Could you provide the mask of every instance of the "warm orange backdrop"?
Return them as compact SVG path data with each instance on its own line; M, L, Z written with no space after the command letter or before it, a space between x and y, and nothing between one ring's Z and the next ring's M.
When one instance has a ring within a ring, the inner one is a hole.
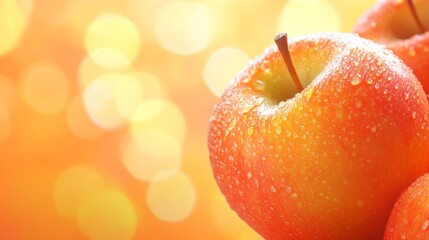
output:
M0 0L0 239L261 239L231 211L212 178L206 143L207 123L214 105L226 84L250 59L258 55L271 43L277 32L284 31L293 36L320 31L350 31L359 16L373 4L374 0L292 0L286 1L242 0L22 0Z

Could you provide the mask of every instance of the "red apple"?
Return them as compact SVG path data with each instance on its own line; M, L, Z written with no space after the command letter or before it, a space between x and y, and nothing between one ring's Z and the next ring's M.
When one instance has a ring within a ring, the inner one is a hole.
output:
M426 93L429 93L429 7L429 0L416 0L413 2L410 0L383 0L377 2L357 23L353 30L361 36L385 45L390 49L410 67L411 67L417 77L422 84Z
M210 119L208 134L208 145L213 172L218 185L232 208L245 221L266 239L282 239L295 240L310 239L325 240L382 239L385 225L395 201L404 188L429 169L428 153L429 149L429 104L421 86L409 68L389 50L371 41L360 38L356 34L326 33L293 38L288 46L297 74L304 89L298 92L290 77L277 47L272 46L248 65L225 90Z
M429 174L426 174L418 179L401 194L393 209L387 225L384 237L385 240L401 240L405 239L416 240L425 240L429 239Z

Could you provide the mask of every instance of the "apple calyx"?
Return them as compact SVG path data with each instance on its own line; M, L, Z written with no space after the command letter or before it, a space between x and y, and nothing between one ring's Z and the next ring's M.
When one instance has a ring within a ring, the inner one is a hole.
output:
M275 38L274 40L281 55L285 63L289 73L294 83L298 89L299 93L300 92L304 89L300 81L292 61L289 50L287 34L285 33L279 33Z
M413 18L416 23L421 34L427 31L425 29L423 26L422 22L421 22L419 17L417 13L414 5L412 0L406 0L407 3L409 7L412 14Z

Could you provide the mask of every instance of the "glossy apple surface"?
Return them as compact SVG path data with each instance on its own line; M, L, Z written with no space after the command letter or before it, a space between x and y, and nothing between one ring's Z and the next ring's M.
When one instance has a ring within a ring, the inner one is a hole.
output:
M426 174L415 181L400 197L396 203L388 222L384 238L386 240L402 240L404 239L421 240L429 239L429 174Z
M421 82L426 93L429 93L429 4L429 0L413 0L418 18L422 24L424 29L420 30L409 6L405 0L384 0L377 1L375 5L365 13L361 19L359 19L353 30L361 36L386 45L390 49L408 65L412 69L419 80Z
M385 225L395 201L402 190L428 169L429 131L429 105L423 89L409 68L388 50L379 45L352 34L326 33L291 39L289 48L295 68L305 88L302 92L297 93L276 46L269 47L260 57L249 63L224 92L209 122L208 144L213 172L218 185L232 208L245 221L266 239L322 239L361 240L382 239Z

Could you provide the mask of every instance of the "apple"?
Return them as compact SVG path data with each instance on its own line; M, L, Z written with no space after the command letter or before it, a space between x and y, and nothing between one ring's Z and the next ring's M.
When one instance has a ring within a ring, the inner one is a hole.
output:
M266 239L370 240L381 239L391 210L400 192L419 176L429 170L429 104L421 85L408 67L390 51L383 46L350 33L320 33L290 39L289 44L285 35L280 35L275 39L279 46L272 46L245 67L224 91L211 116L208 129L208 145L210 161L216 182L232 208L247 223ZM303 87L293 83L296 79ZM287 68L294 69L290 74Z
M429 174L426 174L418 179L401 194L392 211L386 229L384 237L385 240L396 240L411 239L409 240L429 239Z
M359 19L353 31L361 36L385 45L390 49L409 66L422 84L426 93L429 93L429 31L429 0L415 0L414 3L410 0L383 0L377 2L370 10Z

